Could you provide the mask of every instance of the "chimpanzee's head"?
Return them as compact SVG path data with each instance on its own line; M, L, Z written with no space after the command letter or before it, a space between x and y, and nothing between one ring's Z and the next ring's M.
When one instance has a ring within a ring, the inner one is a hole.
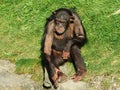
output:
M63 34L66 30L69 25L71 17L72 17L72 12L71 11L67 9L62 8L60 9L59 9L54 12L53 12L55 19L54 18L55 22L55 32L59 35Z

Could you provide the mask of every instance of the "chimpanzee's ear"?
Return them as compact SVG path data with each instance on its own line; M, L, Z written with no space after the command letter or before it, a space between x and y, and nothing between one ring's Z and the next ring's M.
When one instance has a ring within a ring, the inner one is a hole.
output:
M51 13L54 15L56 15L57 12L55 11Z
M75 20L74 16L71 16L70 19L70 23L74 23L74 18Z

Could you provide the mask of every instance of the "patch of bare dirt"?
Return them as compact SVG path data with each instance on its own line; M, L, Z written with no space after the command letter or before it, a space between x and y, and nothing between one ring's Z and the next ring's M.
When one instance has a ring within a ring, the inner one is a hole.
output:
M120 9L117 10L111 14L107 16L109 17L113 15L117 15L120 14Z

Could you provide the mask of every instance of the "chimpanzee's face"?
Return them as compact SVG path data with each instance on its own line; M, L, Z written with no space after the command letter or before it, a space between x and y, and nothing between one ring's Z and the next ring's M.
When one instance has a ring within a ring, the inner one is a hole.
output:
M59 14L59 11L56 15L55 20L55 32L58 34L63 34L65 31L69 23L69 21L70 15L66 12L60 12Z

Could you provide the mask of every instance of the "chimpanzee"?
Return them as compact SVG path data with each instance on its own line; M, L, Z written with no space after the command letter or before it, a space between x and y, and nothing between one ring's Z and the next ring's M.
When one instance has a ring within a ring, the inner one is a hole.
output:
M82 79L82 78L86 73L87 72L84 61L80 53L80 48L86 43L87 39L85 30L79 17L75 10L68 9L64 8L60 8L60 9L54 11L50 17L46 19L48 20L47 21L45 25L45 29L43 37L42 48L41 47L42 52L44 77L44 86L46 87L50 87L49 85L51 81L51 84L55 87L53 88L57 88L59 82L65 79L66 75L61 71L59 67L65 63L66 62L70 60L74 64L76 72L77 73L72 76L73 81L78 81ZM47 81L50 80L50 82Z

